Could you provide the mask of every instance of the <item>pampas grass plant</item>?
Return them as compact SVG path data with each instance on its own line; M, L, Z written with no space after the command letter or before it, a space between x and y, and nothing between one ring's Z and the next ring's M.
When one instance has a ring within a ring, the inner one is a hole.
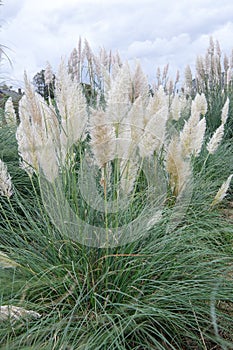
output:
M2 172L9 188L9 178L13 183L14 193L7 197L0 196L1 219L0 258L1 297L0 320L0 345L3 350L30 349L108 350L229 349L233 347L232 302L232 224L223 216L219 206L227 201L232 175L232 145L223 139L213 152L208 151L212 142L206 130L208 96L197 94L192 103L161 86L149 94L149 85L139 63L134 70L127 63L121 64L118 58L103 51L99 57L94 55L86 41L83 51L80 42L78 49L72 53L67 69L64 60L60 65L55 86L54 101L43 101L34 91L25 75L25 94L20 104L20 122L19 126L7 125L0 129ZM82 74L86 68L89 73L93 91L92 100L88 100L82 88ZM217 114L222 124L227 126L227 106ZM103 237L96 237L95 244L87 243L89 238L93 238L96 232L105 232ZM180 204L184 212L180 218L176 214ZM163 77L158 76L162 81L166 80L167 72L165 68ZM46 197L46 190L52 191L53 197ZM73 214L67 217L68 207L72 208ZM182 200L188 192L189 198L182 205ZM117 236L123 226L125 229L121 237Z

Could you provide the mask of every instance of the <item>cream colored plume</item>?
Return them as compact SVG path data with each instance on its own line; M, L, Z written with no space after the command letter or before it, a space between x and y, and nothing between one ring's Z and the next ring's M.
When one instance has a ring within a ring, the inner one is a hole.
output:
M185 92L190 93L191 93L192 89L192 73L191 69L189 65L187 65L185 69L185 84L184 86Z
M180 134L180 138L182 153L183 157L190 157L191 155L198 156L201 150L204 141L204 137L206 128L206 121L204 117L200 120L200 115L206 113L207 109L207 105L205 97L202 93L202 95L197 94L197 95L192 103L191 110L191 115L185 123L183 129Z
M120 123L124 123L124 119L126 118L131 106L130 95L132 91L132 82L130 70L128 63L125 63L119 70L116 76L111 83L111 87L107 96L107 102L106 115L109 123L113 123L117 128Z
M224 135L224 130L225 124L227 120L228 116L229 104L229 98L227 98L221 113L221 125L217 128L212 136L209 141L207 145L207 149L210 154L211 154L215 153L218 148L218 147L222 140Z
M193 155L196 157L199 155L203 145L206 128L206 122L205 118L203 118L195 125L196 124L191 122L192 115L189 120L185 123L184 127L180 135L181 146L182 154L185 157L191 157L189 156Z
M53 73L52 68L49 62L46 63L46 64L44 76L45 76L45 84L48 85L52 83L53 81L53 77L54 77Z
M19 106L20 123L16 132L16 137L18 144L18 151L21 158L21 167L25 169L31 177L34 172L38 173L40 168L42 168L43 172L48 175L52 162L49 163L44 160L54 158L54 148L59 146L60 141L59 138L59 126L55 111L52 105L49 106L43 98L33 90L33 88L27 78L25 73L25 94L20 101ZM53 164L57 164L57 158L55 157ZM54 177L57 172L54 165ZM52 180L52 175L50 175L48 179ZM45 158L41 158L43 154Z
M181 194L182 191L184 191L187 184L188 183L192 173L190 161L189 159L184 159L182 155L182 149L178 137L173 137L169 145L167 150L166 161L166 169L169 175L171 189L172 189L173 193L176 197Z
M5 163L0 159L0 195L10 198L11 197L13 193L11 177L7 170L7 167Z
M20 266L19 264L10 258L4 253L1 250L0 253L0 269L10 268L14 268Z
M166 129L166 125L168 118L168 108L166 105L161 108L152 116L151 117L148 122L144 129L144 132L139 143L139 151L140 155L142 158L151 156L156 152L154 151L159 152L164 143L165 139Z
M210 154L214 154L218 148L218 147L221 142L224 135L224 124L221 124L216 130L210 139L207 145L207 149Z
M180 96L177 94L175 94L172 100L171 106L170 110L172 119L178 121L180 119L181 115L181 109L182 105L181 103Z
M0 321L5 321L10 320L14 321L22 319L35 318L40 318L41 316L40 314L34 311L25 309L25 308L12 305L3 305L1 306L0 307Z
M207 101L205 96L202 92L202 94L197 94L194 99L191 108L191 114L202 114L204 116L206 114L207 110Z
M146 125L152 116L153 116L160 110L164 107L168 108L169 106L169 98L166 94L164 90L163 86L159 86L158 90L155 93L153 97L150 97L147 107L145 111L144 118L144 125Z
M211 206L213 206L219 203L223 200L226 195L230 185L232 177L233 177L233 174L231 174L226 181L227 182L224 182L218 191L215 197L214 198L213 203L212 201Z
M131 129L131 136L132 140L135 144L139 143L144 132L144 115L145 111L144 102L141 96L139 96L135 101L132 106L129 112L128 117Z
M17 122L17 119L14 107L12 100L12 97L9 97L6 102L5 105L5 109L4 114L5 120L7 125L12 125L16 126Z
M26 96L23 96L19 104L19 109L20 123L17 129L16 133L16 137L18 145L18 153L21 158L20 165L31 177L34 171L38 171L39 168L37 154L37 146L36 141L34 136L34 132L35 126L31 123L30 111L28 111L28 106Z
M114 126L106 120L106 113L102 110L91 110L90 121L89 132L90 130L91 141L90 143L96 164L100 167L103 167L106 163L115 158L116 154L115 155L116 149L116 138Z
M149 94L149 85L148 80L142 69L142 68L139 62L137 62L136 66L135 71L132 78L132 94L130 95L130 99L132 102L140 96L145 99L148 98Z
M225 124L227 120L228 116L229 108L229 97L227 97L226 101L223 107L221 115L221 120L222 124Z
M85 132L85 128L87 124L87 107L85 97L83 94L80 86L77 86L77 83L73 81L66 68L64 61L62 61L59 67L57 75L56 84L56 101L59 112L61 119L61 133L60 137L61 147L61 155L63 162L69 149L72 145L82 139L83 139Z

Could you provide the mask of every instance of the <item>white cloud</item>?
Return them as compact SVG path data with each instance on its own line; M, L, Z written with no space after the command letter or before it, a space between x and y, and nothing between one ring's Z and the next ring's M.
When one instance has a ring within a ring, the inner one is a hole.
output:
M231 40L233 33L233 3L227 0L197 0L193 1L183 0L178 1L170 0L157 1L153 0L58 0L54 1L44 0L37 1L29 0L6 0L1 8L0 18L2 25L0 43L9 47L13 51L7 51L13 62L14 71L10 71L6 64L2 67L12 80L16 80L15 84L22 85L22 76L25 68L31 77L45 66L47 59L56 68L61 56L68 56L77 43L79 36L87 39L94 51L103 46L107 49L118 50L124 59L140 58L146 73L154 79L157 66L163 66L168 63L170 64L170 72L174 72L177 68L183 70L186 64L194 65L197 54L204 54L209 42L209 36L213 35L214 39L218 39L224 52L230 53L232 47Z

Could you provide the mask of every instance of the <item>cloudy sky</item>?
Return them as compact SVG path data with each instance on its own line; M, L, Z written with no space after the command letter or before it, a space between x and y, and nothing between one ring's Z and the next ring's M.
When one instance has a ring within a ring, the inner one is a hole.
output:
M227 0L113 0L3 0L3 4L0 8L0 44L8 47L7 53L12 62L12 69L6 60L2 62L0 76L4 78L9 85L23 87L22 75L25 69L31 78L39 71L45 67L46 61L49 61L55 70L62 57L68 57L74 47L77 47L79 37L87 39L93 51L97 52L100 47L104 47L108 50L118 51L123 59L132 60L136 58L140 59L143 67L150 80L155 79L157 67L162 67L169 63L170 76L175 74L176 69L184 70L185 66L189 64L194 67L197 55L204 55L209 43L209 36L213 36L214 40L219 40L223 53L230 55L233 45L233 1Z

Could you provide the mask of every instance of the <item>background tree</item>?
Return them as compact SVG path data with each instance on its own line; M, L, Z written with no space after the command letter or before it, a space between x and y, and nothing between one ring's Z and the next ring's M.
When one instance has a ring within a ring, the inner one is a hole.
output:
M36 74L33 78L33 84L37 93L39 93L46 101L50 98L49 97L53 99L54 98L55 80L55 75L53 74L52 80L48 83L46 83L45 74L45 69L42 69L41 71Z

